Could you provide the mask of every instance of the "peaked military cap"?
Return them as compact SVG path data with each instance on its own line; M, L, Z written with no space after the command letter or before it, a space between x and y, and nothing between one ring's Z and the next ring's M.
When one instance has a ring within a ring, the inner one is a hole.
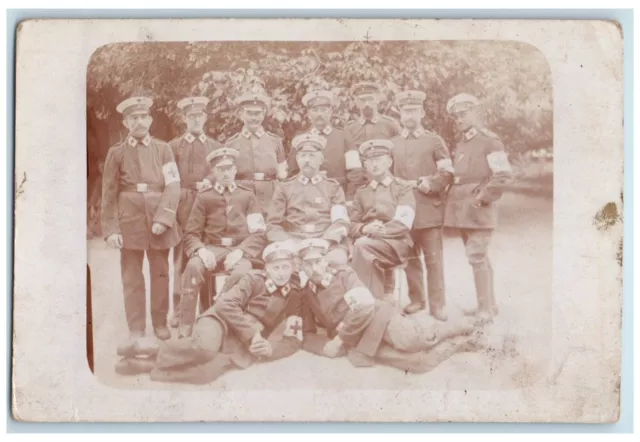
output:
M423 104L426 98L426 94L421 91L412 90L400 92L396 95L396 99L397 105L401 108L423 108Z
M394 146L393 142L389 140L379 139L375 139L373 140L369 140L361 144L359 148L359 151L362 157L367 158L384 155L386 154L390 154Z
M319 105L327 105L331 106L333 103L333 94L331 91L323 90L316 90L309 92L303 96L302 100L302 104L306 107L311 107Z
M295 250L290 241L278 241L270 244L265 248L262 255L264 262L268 263L277 260L289 259L293 259L295 254Z
M322 151L326 148L327 140L322 136L311 133L307 133L296 136L292 141L293 148L297 151Z
M382 91L381 87L377 84L372 82L359 82L352 87L351 90L352 95L357 97L365 95L378 94Z
M314 259L320 258L326 254L329 248L330 244L327 240L320 238L311 238L303 240L299 243L298 248L298 254L303 260Z
M262 93L258 92L251 92L241 95L236 101L238 106L245 108L259 108L268 109L270 105L270 100L267 96Z
M206 97L189 97L181 100L177 103L177 107L185 114L193 113L198 112L205 112L206 107L210 100Z
M451 113L455 112L469 109L475 107L479 105L479 100L475 97L467 93L462 93L455 96L448 101L446 108L447 112L451 114Z
M232 165L235 164L236 159L240 152L236 149L227 147L223 147L217 149L213 151L206 157L206 161L212 166Z
M116 108L117 112L125 115L129 115L133 113L149 113L150 109L153 104L153 100L147 97L131 97L121 102Z

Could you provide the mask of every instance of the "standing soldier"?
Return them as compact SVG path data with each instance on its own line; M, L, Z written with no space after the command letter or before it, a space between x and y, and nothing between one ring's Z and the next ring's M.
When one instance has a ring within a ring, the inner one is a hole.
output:
M382 139L389 140L400 134L401 128L397 121L387 116L378 114L378 106L381 100L381 89L379 85L369 82L361 82L353 86L351 91L361 115L358 119L347 124L346 130L351 136L357 147L366 141L374 139Z
M182 277L182 297L180 303L180 337L190 337L195 318L198 295L207 273L213 271L225 271L233 275L241 275L251 270L266 245L265 230L265 222L256 198L251 190L235 184L237 150L229 148L220 148L208 155L207 160L211 165L213 173L213 188L197 194L186 228L184 240L184 252L189 259ZM206 308L208 304L201 299L201 305Z
M211 187L213 179L211 170L206 160L207 155L221 146L218 142L206 136L203 129L207 119L206 107L209 101L207 97L189 97L178 101L177 106L187 127L187 132L176 138L169 143L172 149L177 164L181 179L181 188L180 201L177 212L177 221L182 231L186 229L187 221L197 193ZM186 264L183 246L183 241L174 248L174 289L173 300L174 312L171 322L171 327L177 327L179 322L177 315L181 292L181 276Z
M348 264L348 247L346 241L349 224L349 219L345 202L344 192L338 181L327 177L319 171L323 160L323 152L326 147L327 139L319 135L308 133L293 138L292 148L296 153L296 159L300 173L280 183L275 190L267 221L267 240L274 241L292 240L296 242L309 238L324 238L331 241L332 246L328 258L333 266L342 266Z
M411 302L403 311L408 315L425 308L424 271L420 257L423 253L426 266L429 307L430 314L435 318L443 321L447 319L445 311L445 292L443 266L443 242L442 229L446 191L452 181L453 165L447 148L441 137L424 129L420 123L425 115L423 104L427 94L419 91L406 91L397 95L397 102L404 128L401 134L392 140L394 144L394 176L408 181L414 188L413 192L416 202L416 215L411 234L414 244L410 254L406 272L409 298Z
M462 136L456 147L454 158L455 174L453 184L448 194L444 220L444 226L458 228L465 246L467 258L473 270L477 301L476 317L482 322L491 321L498 311L493 284L493 271L488 255L488 248L493 231L497 224L497 210L494 204L501 196L503 187L511 178L511 168L503 145L498 136L481 126L478 112L479 100L465 92L450 99L447 105L447 112L453 116Z
M355 240L353 253L352 266L361 280L371 291L377 299L383 299L389 293L384 289L385 273L406 261L413 244L410 233L415 215L415 200L411 187L395 178L390 171L392 163L391 151L394 144L388 140L369 140L360 146L360 151L369 183L359 188L356 192L351 213L350 236Z
M288 173L284 149L281 139L276 135L266 132L262 125L270 102L269 98L259 93L249 93L241 96L237 101L240 108L240 117L244 123L244 127L240 132L228 140L227 146L239 150L239 156L237 162L237 182L255 192L263 214L267 212L277 181L286 178Z
M325 138L327 141L324 153L324 160L320 170L326 173L327 177L337 180L343 188L347 201L351 201L356 190L363 182L363 171L356 145L349 132L334 127L329 123L332 114L333 98L333 92L322 90L308 92L302 99L302 104L308 108L308 117L312 126L310 133ZM289 158L290 175L295 175L300 171L296 159L296 150L292 148Z
M354 85L351 90L353 96L357 107L360 111L360 117L356 120L351 122L346 126L346 130L351 136L358 148L366 141L377 139L378 140L389 140L399 135L401 131L401 128L397 121L385 115L380 115L378 109L382 96L382 89L378 84L370 82L361 82ZM391 293L395 285L393 270L387 270L385 277L385 293ZM366 182L366 178L362 181Z
M169 250L178 244L181 238L180 228L176 225L176 213L180 196L180 177L170 145L148 135L152 120L150 109L154 101L145 97L132 97L117 105L117 111L123 115L123 123L130 132L125 140L109 149L105 163L102 199L102 230L107 242L112 247L120 249L121 261L121 271L126 315L131 338L136 339L144 334L146 326L146 289L142 270L143 260L146 252L150 268L151 315L154 331L157 337L164 340L170 338L170 333L166 325L169 299Z

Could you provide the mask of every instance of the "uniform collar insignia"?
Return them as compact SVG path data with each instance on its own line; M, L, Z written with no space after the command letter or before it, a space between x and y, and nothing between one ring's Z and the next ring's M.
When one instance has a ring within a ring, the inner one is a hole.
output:
M478 134L478 130L474 127L472 127L472 128L465 132L464 137L467 140L469 140L473 138Z
M287 297L288 295L291 291L291 287L289 283L286 284L280 288L280 291L283 297Z
M265 282L265 286L269 294L272 294L276 292L278 288L276 284L270 279L267 279Z
M309 280L308 284L311 291L315 294L317 294L317 288L316 284L310 281Z
M381 184L387 187L393 182L393 177L391 176L387 176L385 179L380 182L378 182L374 180L371 181L370 184L373 189L376 189L379 184Z
M298 179L302 184L306 185L310 183L314 184L312 185L316 185L319 183L323 180L323 176L320 172L310 179L306 176L302 174L300 174Z
M245 125L242 130L242 134L245 138L250 139L251 135L255 135L259 138L261 138L265 133L264 129L261 125L253 134Z
M205 134L201 134L196 138L193 134L188 132L184 136L184 140L188 142L187 143L191 144L192 143L197 139L199 139L203 144L205 143L207 138Z
M328 136L329 135L330 135L333 129L334 128L330 125L328 125L321 131L320 131L315 127L312 128L311 131L312 134L317 135L321 134L321 133Z
M233 192L237 187L237 186L235 182L233 182L227 186L225 186L217 182L216 182L214 186L215 190L222 195L224 193L225 189L228 189L230 193L234 193Z
M134 137L130 135L128 136L127 141L127 142L130 146L135 147L140 143L147 147L149 146L151 142L151 138L149 134L145 135L141 140L139 140Z
M420 127L415 130L414 131L412 134L415 138L417 138L424 134L425 132L423 128ZM402 132L401 135L402 137L406 139L411 134L409 130L405 128Z

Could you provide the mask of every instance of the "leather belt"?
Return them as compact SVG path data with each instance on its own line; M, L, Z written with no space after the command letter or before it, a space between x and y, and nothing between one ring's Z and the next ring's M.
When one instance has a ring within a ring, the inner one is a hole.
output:
M211 240L211 245L221 246L228 247L234 246L240 243L242 241L239 239L225 237L221 238L219 238Z
M120 188L120 192L136 192L140 193L153 192L164 192L164 187L160 185L151 184L145 183L138 183L134 185L122 186Z

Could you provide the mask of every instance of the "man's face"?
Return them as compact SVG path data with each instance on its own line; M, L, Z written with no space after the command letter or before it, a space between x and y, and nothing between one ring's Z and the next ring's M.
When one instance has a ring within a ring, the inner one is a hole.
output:
M234 182L237 171L236 165L214 165L213 169L215 180L222 185L226 186Z
M265 108L243 108L241 112L241 118L246 126L250 131L254 131L258 129L262 124L264 120L266 113Z
M296 158L298 166L300 170L304 175L308 177L312 177L316 175L319 170L324 158L322 153L318 151L304 151L304 150L297 153Z
M328 265L326 260L324 256L316 258L304 259L302 261L302 268L309 278L315 283L320 283L322 279L326 273Z
M313 126L320 130L324 129L328 125L330 121L332 110L330 105L326 104L327 105L316 105L311 107L308 111L308 117Z
M477 118L477 108L467 108L452 113L452 116L459 130L465 132L471 128L476 124Z
M123 122L125 126L129 131L130 134L137 138L142 138L149 133L149 129L152 123L152 117L147 113L133 113L125 116Z
M390 156L386 154L367 158L364 161L364 166L367 173L370 179L378 180L386 175L390 168L392 161Z
M203 133L205 124L207 120L207 116L205 112L192 112L184 116L184 120L187 127L187 131L195 135L199 135Z
M377 113L378 105L380 101L380 97L376 94L371 94L369 95L364 95L356 97L356 105L366 119L370 119Z
M293 261L289 260L282 259L280 260L273 261L265 264L265 269L271 280L278 286L282 286L286 285L289 281L294 270Z
M411 131L419 127L421 121L425 114L423 109L419 107L403 107L400 111L400 115L402 123L405 127Z

